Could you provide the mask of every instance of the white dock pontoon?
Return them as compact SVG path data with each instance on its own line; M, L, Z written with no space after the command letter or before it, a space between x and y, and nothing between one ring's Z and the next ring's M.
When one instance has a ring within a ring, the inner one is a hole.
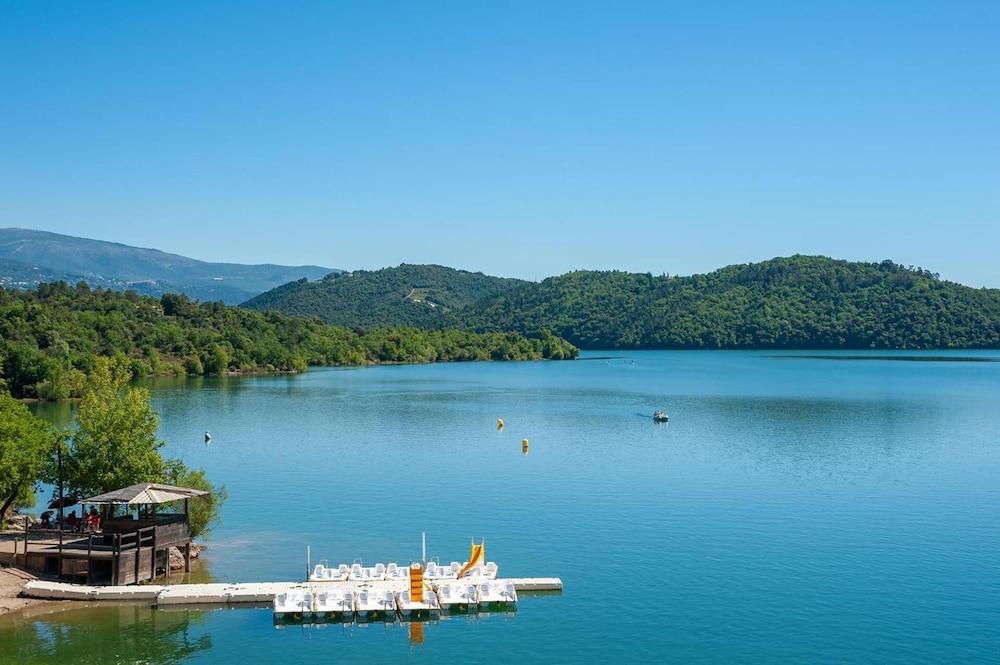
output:
M396 615L417 620L437 617L449 613L514 609L518 601L518 592L562 591L563 585L559 578L518 578L498 579L497 563L486 561L484 543L474 544L465 564L455 562L443 567L435 561L427 561L426 568L417 563L406 566L391 563L365 567L358 559L352 567L344 563L332 569L323 562L315 566L306 564L307 582L222 583L101 587L36 580L29 582L22 593L29 597L47 599L71 599L112 602L143 601L157 607L209 604L236 606L243 604L271 604L276 623L303 622L393 620Z

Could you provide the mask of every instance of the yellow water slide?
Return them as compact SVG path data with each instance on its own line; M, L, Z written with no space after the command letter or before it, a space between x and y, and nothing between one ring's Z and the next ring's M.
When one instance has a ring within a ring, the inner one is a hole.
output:
M465 566L461 569L458 575L458 578L462 578L472 569L477 566L485 565L485 539L481 543L477 544L473 542L471 544L469 559Z

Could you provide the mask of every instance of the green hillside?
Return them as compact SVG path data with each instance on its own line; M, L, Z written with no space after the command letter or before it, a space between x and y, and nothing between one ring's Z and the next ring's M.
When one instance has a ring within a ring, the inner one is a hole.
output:
M583 348L959 348L1000 346L1000 289L976 289L943 280L926 271L893 264L851 262L816 256L794 256L750 264L730 266L710 273L684 277L621 272L576 271L537 283L506 280L434 266L410 266L330 277L316 283L301 282L287 285L253 299L248 306L323 317L328 322L351 326L408 325L430 328L455 327L479 331L513 331L534 335L547 330Z
M249 300L243 305L251 309L274 310L291 315L316 316L329 323L351 327L398 325L436 328L447 324L455 311L479 301L495 298L526 283L519 280L494 277L435 265L417 265L403 264L397 267L371 271L356 271L329 275L316 282L301 280L284 285Z
M0 385L17 397L63 398L78 395L83 386L83 374L92 368L96 357L124 354L131 359L134 374L213 374L239 372L302 371L309 365L350 365L487 360L563 359L576 357L576 348L548 334L530 340L516 333L496 332L481 334L461 330L431 331L403 327L370 329L362 332L271 312L262 313L215 303L198 304L178 294L156 298L60 283L43 285L33 290L0 289Z
M731 266L703 275L674 277L618 272L574 272L523 287L461 313L466 326L479 330L549 330L584 348L903 348L1000 347L1000 289L976 289L939 279L935 274L890 263L858 263L813 256L793 256L752 264Z

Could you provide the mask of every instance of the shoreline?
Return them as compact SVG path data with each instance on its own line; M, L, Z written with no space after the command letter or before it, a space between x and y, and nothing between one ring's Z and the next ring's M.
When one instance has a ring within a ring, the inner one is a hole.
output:
M0 569L0 618L13 615L29 616L40 613L77 608L88 604L77 600L28 597L22 594L27 583L34 580L54 580L54 578L44 576L40 577L18 566L3 565ZM206 562L201 555L207 547L203 544L193 544L193 553L191 561L191 572L186 574L178 570L173 573L175 584L197 584L202 579L209 580Z
M52 608L67 608L73 606L66 601L29 598L21 595L23 588L34 576L17 568L6 568L0 568L0 617L16 614L27 614L29 610Z

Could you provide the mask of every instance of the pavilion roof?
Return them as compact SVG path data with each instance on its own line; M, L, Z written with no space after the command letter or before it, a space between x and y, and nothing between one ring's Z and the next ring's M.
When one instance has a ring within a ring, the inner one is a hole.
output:
M140 483L85 499L81 499L78 503L89 504L158 504L210 494L207 491L155 483Z

